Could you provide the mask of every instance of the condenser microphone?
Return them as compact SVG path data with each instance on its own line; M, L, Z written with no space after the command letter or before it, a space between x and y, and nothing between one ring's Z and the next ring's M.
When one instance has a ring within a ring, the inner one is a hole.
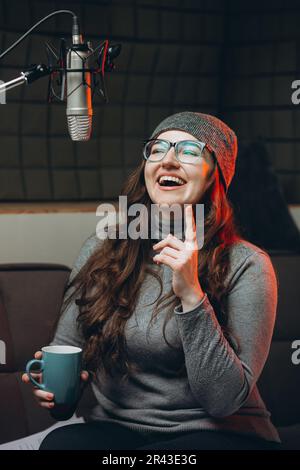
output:
M48 65L42 64L32 64L18 77L0 85L0 99L3 92L25 83L30 84L42 77L49 75L47 100L50 104L53 100L67 101L66 112L69 133L73 141L89 141L92 131L92 98L95 92L101 96L108 104L108 97L104 78L105 72L111 72L115 69L114 60L120 54L121 48L120 44L113 45L107 40L99 44L94 50L90 42L85 43L80 33L77 15L70 10L57 10L42 18L4 52L0 53L0 60L20 43L42 23L56 15L61 14L72 15L73 22L72 29L72 47L66 46L66 41L62 37L59 54L50 43L46 43L46 49L48 60Z
M92 128L92 117L93 113L92 106L91 79L91 72L87 70L89 67L89 58L91 51L88 44L84 43L81 35L79 31L78 25L73 25L72 36L72 46L68 51L66 57L66 65L67 69L66 80L66 85L67 107L66 111L69 134L73 141L85 141L90 139Z

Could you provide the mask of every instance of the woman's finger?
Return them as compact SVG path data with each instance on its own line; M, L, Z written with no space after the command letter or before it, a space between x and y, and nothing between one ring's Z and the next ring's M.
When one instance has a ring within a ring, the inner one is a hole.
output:
M29 383L30 381L30 380L27 373L24 373L21 378L24 383ZM41 373L37 373L31 372L31 376L38 381L40 381L41 375Z
M29 377L28 377L27 373L24 373L21 378L24 383L29 383L30 381Z
M38 399L37 400L38 403L41 407L49 409L53 408L55 404L53 403L55 402L51 402L41 401Z
M33 395L39 399L43 400L48 401L48 402L53 400L54 399L54 395L53 393L44 391L37 388L33 390Z
M153 249L155 250L159 250L165 247L165 246L169 246L175 249L180 250L184 249L185 247L184 242L180 240L174 236L170 235L167 236L167 237L154 245L153 244Z
M191 244L191 247L194 246L194 242L196 241L196 229L193 212L192 207L192 205L187 205L185 208L185 241L190 244Z
M163 250L159 253L161 254L165 254L169 256L174 259L178 259L180 254L180 251L174 249L170 247L167 246L163 248Z
M82 371L81 374L81 379L86 382L86 380L87 382L89 378L89 374L88 371Z
M171 268L172 270L176 270L178 267L178 261L171 257L166 254L158 254L153 257L153 261L165 264Z
M35 359L41 359L42 357L42 351L36 351L34 355Z

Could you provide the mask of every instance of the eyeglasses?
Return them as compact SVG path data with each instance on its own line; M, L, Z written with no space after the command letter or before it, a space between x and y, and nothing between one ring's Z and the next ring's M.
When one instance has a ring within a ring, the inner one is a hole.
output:
M203 151L205 147L212 152L212 150L209 145L199 141L185 140L179 141L173 143L167 140L163 139L151 139L144 141L143 156L147 161L158 162L162 160L171 148L171 147L175 147L175 155L177 160L183 163L197 163L202 157Z

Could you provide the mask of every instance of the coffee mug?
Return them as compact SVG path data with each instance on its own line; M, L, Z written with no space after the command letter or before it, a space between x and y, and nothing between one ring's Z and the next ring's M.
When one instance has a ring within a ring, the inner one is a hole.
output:
M53 346L47 346L42 348L42 360L34 359L29 361L26 366L26 372L31 382L37 387L42 390L50 392L54 394L55 412L53 413L72 415L75 407L80 396L82 349L77 347L64 345L55 345ZM31 375L31 367L34 365L39 365L39 372L42 371L42 383L38 383Z

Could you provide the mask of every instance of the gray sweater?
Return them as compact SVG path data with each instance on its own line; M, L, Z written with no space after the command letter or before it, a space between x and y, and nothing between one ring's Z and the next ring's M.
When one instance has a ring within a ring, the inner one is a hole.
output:
M173 315L166 328L166 337L172 345L179 346L178 350L171 349L164 340L162 330L164 311L159 314L157 319L147 331L153 307L152 303L159 295L159 283L150 275L146 275L135 311L127 323L125 331L129 354L143 370L130 376L127 382L121 383L116 377L112 379L103 374L99 376L100 387L93 383L92 387L98 403L92 410L89 419L110 422L117 422L150 437L165 435L169 438L177 436L182 432L201 430L227 430L242 434L257 436L270 441L281 442L280 438L257 388L256 383L267 359L275 320L277 303L277 285L274 270L268 254L248 241L243 240L232 246L230 254L230 267L226 280L230 289L228 297L229 328L239 340L241 351L237 354L224 337L212 306L206 294L194 309L182 313L181 304L175 307ZM82 346L84 341L76 326L78 308L73 302L61 317L52 344L61 344ZM77 273L101 241L93 235L84 244L72 270L71 278ZM153 268L159 271L163 279L164 293L170 289L172 281L172 269L166 266L153 264ZM184 361L186 373L178 377L175 372Z

